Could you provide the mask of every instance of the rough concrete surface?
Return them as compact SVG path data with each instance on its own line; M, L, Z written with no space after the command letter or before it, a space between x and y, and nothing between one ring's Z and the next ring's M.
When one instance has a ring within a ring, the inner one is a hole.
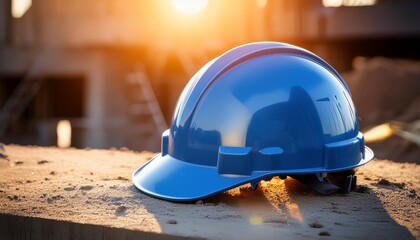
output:
M40 228L45 229L43 222L51 220L49 229L37 233L40 238L59 236L63 239L69 239L76 235L82 238L114 238L134 239L126 236L142 237L151 239L181 236L214 239L269 239L273 238L296 239L332 238L330 239L420 239L420 166L414 163L396 163L385 160L374 160L357 171L359 184L355 192L348 194L336 194L329 196L321 196L312 192L298 182L290 178L283 180L274 177L271 181L263 181L255 192L248 184L208 199L204 199L193 203L173 203L152 198L139 192L131 183L131 174L155 154L147 152L134 152L126 150L62 149L51 147L44 147L7 145L0 153L0 239L18 237L32 239L25 231L37 232ZM62 233L53 230L65 224L77 224L64 227ZM103 232L103 228L116 230L109 235ZM12 225L23 226L16 230ZM101 229L101 235L94 234Z

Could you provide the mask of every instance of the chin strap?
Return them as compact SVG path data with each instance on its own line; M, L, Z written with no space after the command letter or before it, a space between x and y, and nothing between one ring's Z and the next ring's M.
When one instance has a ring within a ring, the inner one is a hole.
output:
M311 189L319 193L324 195L328 195L339 191L347 193L355 189L356 185L357 178L354 174L354 171L348 171L344 172L329 174L333 176L327 178L319 174L297 175L290 176L301 182Z

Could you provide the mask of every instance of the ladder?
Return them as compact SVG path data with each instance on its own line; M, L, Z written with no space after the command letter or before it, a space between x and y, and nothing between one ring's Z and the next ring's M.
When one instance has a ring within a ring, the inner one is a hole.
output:
M135 126L130 132L143 135L161 133L167 129L167 125L157 99L151 86L143 65L138 65L134 71L128 74L127 80L131 93L129 107L129 118L133 126Z
M41 51L35 58L30 67L23 78L21 82L12 93L10 97L6 101L4 105L0 110L0 140L4 136L10 123L17 120L30 102L39 90L42 84L42 78L37 77L46 63L48 58L49 52L47 51Z

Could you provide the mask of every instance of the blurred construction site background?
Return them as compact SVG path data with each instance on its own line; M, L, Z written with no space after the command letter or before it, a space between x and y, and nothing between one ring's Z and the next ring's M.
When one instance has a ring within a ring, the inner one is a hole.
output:
M85 148L125 147L136 150L159 150L161 132L168 127L177 98L188 81L201 66L230 48L253 41L277 41L290 43L307 49L322 57L341 73L350 86L359 116L362 130L385 123L388 130L382 130L387 136L375 140L371 143L378 157L401 161L420 162L418 135L420 112L420 1L414 0L185 0L0 0L0 142L8 143Z

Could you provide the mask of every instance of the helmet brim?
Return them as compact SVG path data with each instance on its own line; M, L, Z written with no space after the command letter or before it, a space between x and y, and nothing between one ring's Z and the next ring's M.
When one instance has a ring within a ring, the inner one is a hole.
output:
M220 175L216 167L193 164L182 161L172 157L168 153L164 156L158 153L154 158L134 172L132 178L134 185L141 191L154 197L171 201L183 202L199 200L247 183L256 183L271 176L284 175L308 174L322 172L337 172L355 168L365 164L373 158L373 152L367 147L365 147L365 157L356 165L338 169L331 169L319 168L267 171L253 171L251 175L247 176L234 176L230 175L228 176Z

